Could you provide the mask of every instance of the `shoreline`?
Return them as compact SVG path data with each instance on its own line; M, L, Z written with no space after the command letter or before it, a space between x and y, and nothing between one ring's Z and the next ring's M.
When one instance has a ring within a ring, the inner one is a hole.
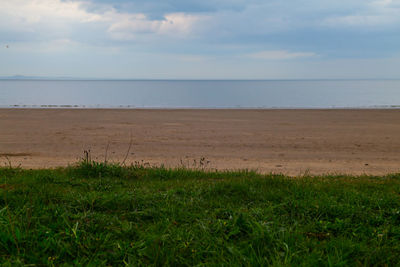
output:
M64 166L74 163L82 157L84 150L91 150L93 159L102 161L109 145L108 156L110 161L121 162L124 157L131 141L132 149L127 160L127 164L133 164L137 161L157 166L163 164L167 167L197 167L201 158L210 163L205 168L223 170L251 169L263 173L279 173L296 176L303 173L316 174L364 174L379 175L399 172L400 146L400 126L396 122L400 121L400 112L396 109L142 109L124 109L14 108L8 109L0 108L0 164L7 165L6 155L15 167L21 164L21 168L42 168Z
M1 106L0 104L0 110L6 110L8 109L13 110L17 109L38 110L44 109L43 110L53 109L56 110L60 109L73 110L212 110L277 110L391 110L391 109L395 110L400 109L400 105L377 106L343 107L151 107L117 106L96 106L74 105L19 105Z

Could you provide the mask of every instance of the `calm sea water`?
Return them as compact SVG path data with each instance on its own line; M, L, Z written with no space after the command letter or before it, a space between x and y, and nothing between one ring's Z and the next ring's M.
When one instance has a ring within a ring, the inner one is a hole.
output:
M400 80L326 80L254 81L101 81L89 81L7 80L0 80L0 107L57 107L116 108L120 107L127 108L329 108L400 107Z

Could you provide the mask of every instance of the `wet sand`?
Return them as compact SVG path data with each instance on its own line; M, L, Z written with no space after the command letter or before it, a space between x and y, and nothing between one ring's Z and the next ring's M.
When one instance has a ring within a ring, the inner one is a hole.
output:
M108 161L122 162L127 153L130 143L132 143L126 163L130 164L136 161L153 165L180 166L214 169L253 169L263 173L283 173L292 175L337 173L348 174L386 174L400 171L400 110L393 109L359 110L216 110L161 110L93 109L0 109L0 164L34 168L64 166L74 163L82 157L84 150L90 150L93 159L103 161L107 153Z

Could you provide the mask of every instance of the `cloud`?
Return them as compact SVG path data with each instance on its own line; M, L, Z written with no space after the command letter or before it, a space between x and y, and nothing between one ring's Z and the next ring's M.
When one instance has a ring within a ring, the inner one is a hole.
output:
M199 55L190 55L182 54L184 55L176 54L171 56L174 58L172 59L186 62L194 62L192 63L207 62L213 60L213 58L211 57Z
M365 5L361 5L359 9L353 10L350 14L342 15L335 15L322 19L322 25L334 27L346 27L348 26L353 27L392 26L398 25L400 22L400 0L377 0L375 1L366 1Z
M322 22L324 23L322 24L329 26L364 26L371 26L388 25L392 24L397 21L398 21L398 18L394 17L389 17L385 15L348 15L350 16L345 16L328 18Z
M156 17L161 18L166 14L177 13L188 13L192 14L207 13L214 13L222 10L225 11L230 10L241 11L247 8L248 5L253 3L262 2L262 0L189 0L165 0L161 1L157 0L93 0L94 3L99 4L106 4L111 5L120 12L137 13L142 13L147 15L152 18Z
M266 50L268 51L263 51L255 53L249 54L246 56L254 59L269 60L287 60L299 58L313 57L317 55L316 54L311 52L291 52L283 50Z
M156 36L169 36L172 38L185 38L195 33L198 26L203 24L207 17L205 14L189 14L181 12L164 14L159 18L151 18L147 14L138 12L127 12L120 10L109 4L97 3L93 1L73 1L51 0L15 0L11 1L0 1L0 32L12 32L16 39L26 39L29 33L31 34L28 38L31 42L36 39L40 42L45 40L49 41L61 39L72 39L77 38L88 39L85 35L95 35L96 40L103 39L102 43L108 39L122 41L136 40L145 34Z
M338 59L388 58L399 52L400 0L303 0L281 1L248 0L39 0L0 0L0 44L9 44L14 48L1 51L0 70L6 70L12 61L16 68L27 69L27 61L38 66L42 63L43 72L53 71L52 65L78 72L87 72L89 68L83 68L93 61L93 72L98 71L106 74L111 71L116 74L120 71L144 71L150 76L160 66L178 72L177 66L181 63L179 71L188 71L187 66L195 66L190 71L195 72L197 68L202 68L205 73L213 73L214 69L225 69L227 74L235 66L238 75L245 69L253 72L268 65L273 69L277 65L286 65L281 68L288 72L290 66L308 64L318 61ZM46 55L50 62L47 68L43 62Z
M189 35L194 31L196 24L205 19L206 19L206 16L196 15L190 15L182 13L178 13L166 14L163 19L157 20L151 20L144 14L125 14L114 11L104 14L111 21L111 25L109 26L107 31L111 34L112 38L120 40L132 40L139 34L155 34L185 37Z
M88 22L101 20L101 16L98 14L87 12L85 9L88 3L81 1L72 1L50 0L15 0L11 1L0 1L0 13L2 16L7 18L7 24L2 25L15 26L25 26L49 21L50 20L63 21L65 20L81 22Z
M385 26L398 27L400 23L400 0L347 0L345 5L342 1L329 1L322 3L315 0L294 0L290 2L279 1L243 0L197 0L193 1L177 0L166 0L162 2L151 0L76 0L72 1L56 0L16 0L10 1L2 0L0 4L0 33L12 32L16 35L21 32L23 38L27 37L26 33L31 33L35 35L28 38L48 39L75 38L92 39L85 36L94 34L96 39L124 41L130 41L153 36L176 38L198 37L206 42L210 40L238 42L255 42L273 34L290 34L294 31L302 30L325 29L339 27L346 30L346 26L360 27L369 26Z
M0 1L0 41L33 43L50 42L61 39L70 39L76 42L76 34L85 29L85 35L91 34L90 28L99 24L103 19L101 14L90 12L86 10L89 5L89 2L77 1L45 0L24 0Z

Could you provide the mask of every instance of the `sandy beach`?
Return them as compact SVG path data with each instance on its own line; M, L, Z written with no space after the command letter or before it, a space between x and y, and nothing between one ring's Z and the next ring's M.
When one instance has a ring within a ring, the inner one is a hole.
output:
M127 153L130 143L132 143L126 163L130 164L136 162L175 167L180 166L214 169L252 169L264 173L274 172L292 175L333 173L356 174L386 174L400 171L400 110L389 109L353 110L164 110L95 109L0 109L0 164L7 165L20 166L24 168L35 168L65 166L74 163L82 157L84 150L90 150L93 159L103 161L106 155L109 162L122 162Z

